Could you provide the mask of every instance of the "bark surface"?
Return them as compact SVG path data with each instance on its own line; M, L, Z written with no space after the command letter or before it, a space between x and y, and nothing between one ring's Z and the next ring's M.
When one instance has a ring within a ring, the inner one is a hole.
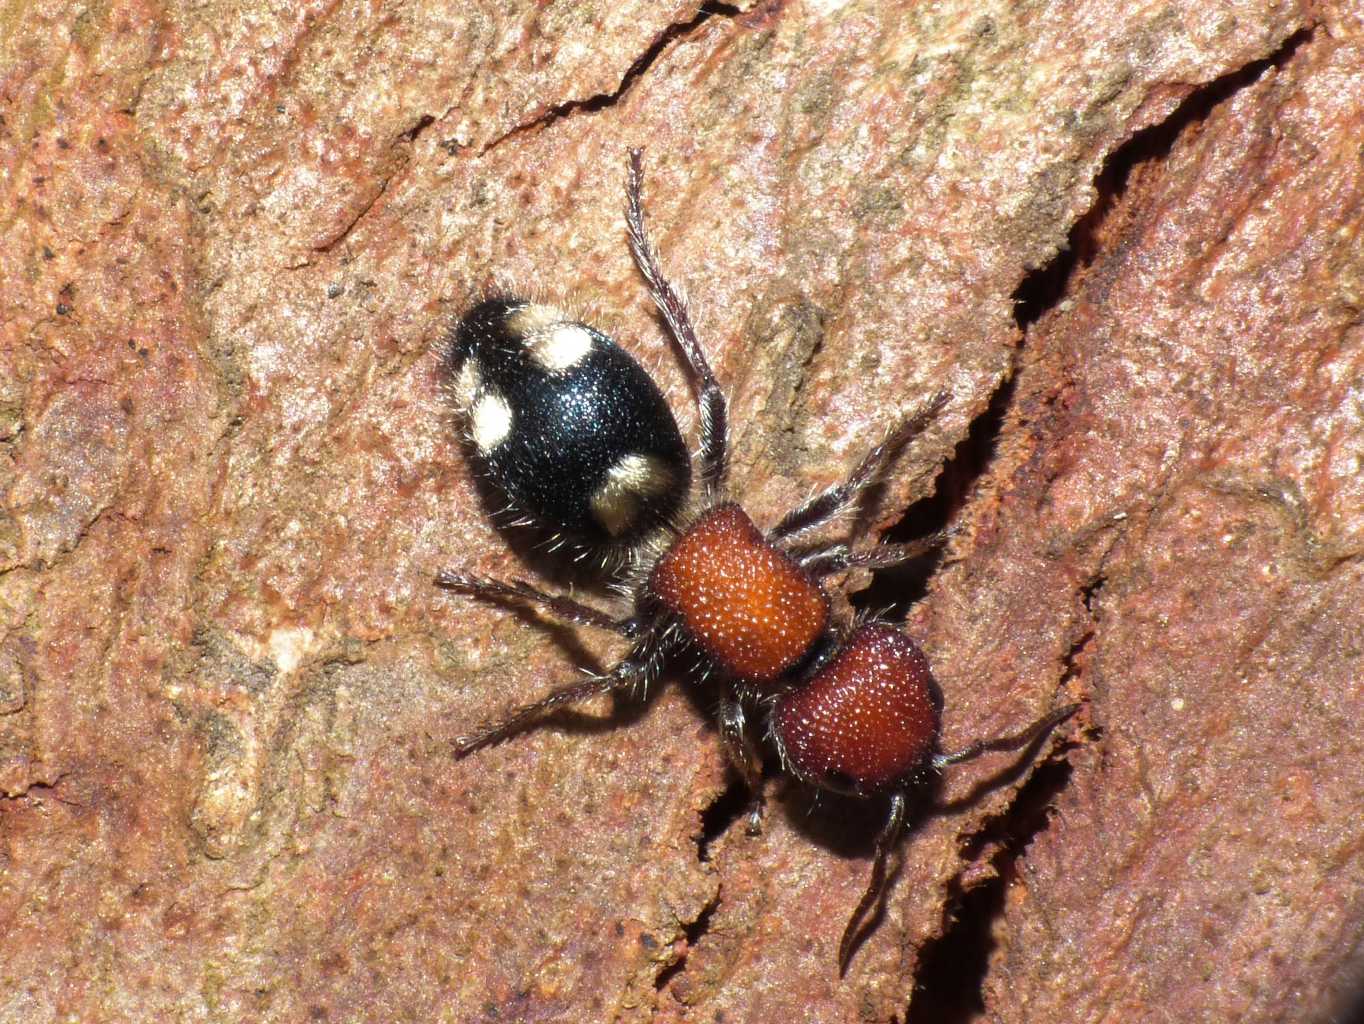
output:
M1364 18L1347 2L889 3L861 0L629 3L30 3L0 16L0 1020L569 1021L1324 1021L1347 1010L1364 970L1364 209ZM928 652L945 698L943 747L1011 731L1066 699L1088 706L1039 756L983 758L922 793L886 907L841 981L833 964L840 932L866 881L881 808L820 799L772 777L765 833L749 838L711 719L716 694L676 670L643 704L595 705L456 763L455 736L621 653L613 640L440 592L437 569L566 582L518 533L497 528L459 450L439 371L442 334L470 297L500 280L585 312L651 368L690 420L690 391L627 254L622 218L626 150L646 147L646 204L666 269L687 291L733 413L733 491L761 526L846 473L901 415L948 388L949 406L899 457L861 519L871 537L962 527L926 583L904 573L843 581L858 605L894 605Z

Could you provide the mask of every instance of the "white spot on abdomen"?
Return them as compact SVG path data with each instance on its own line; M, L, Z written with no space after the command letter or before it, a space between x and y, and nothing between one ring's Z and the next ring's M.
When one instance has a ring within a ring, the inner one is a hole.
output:
M471 356L465 360L459 371L455 384L455 400L459 408L467 413L472 409L482 384L481 375L481 370L478 360Z
M575 323L561 323L526 337L525 343L532 360L548 371L557 371L570 368L578 363L590 353L594 342L592 334L582 325Z
M471 414L471 428L472 438L479 451L486 455L503 442L511 432L513 420L512 412L506 401L498 394L490 392L485 394L474 404Z
M523 337L535 334L560 324L573 323L572 318L556 307L546 304L528 304L508 314L506 324L509 331L514 336Z
M672 472L665 462L651 455L632 453L624 456L607 472L605 480L592 496L590 503L593 516L611 536L619 536L634 525L644 499L661 494L674 484Z

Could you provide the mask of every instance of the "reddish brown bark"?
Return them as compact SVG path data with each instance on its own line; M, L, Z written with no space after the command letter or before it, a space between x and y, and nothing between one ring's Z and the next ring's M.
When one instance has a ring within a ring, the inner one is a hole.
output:
M27 4L0 34L0 1019L886 1021L939 1016L960 892L1003 883L990 947L969 950L988 1019L1031 1020L1324 1020L1358 981L1364 925L1364 771L1359 623L1362 496L1364 27L1345 3L953 6L866 3L466 5L254 7L226 0L205 6ZM955 512L965 527L910 616L945 692L944 745L1013 729L1064 698L1090 702L1043 794L1056 814L1020 837L1015 798L1028 773L1001 757L955 771L921 811L883 918L840 982L832 965L840 928L865 884L877 813L776 785L763 836L725 825L727 774L708 715L712 700L676 678L637 712L574 716L456 764L449 742L464 729L615 653L612 643L439 593L430 581L442 565L502 576L549 569L492 527L456 448L438 377L438 341L450 315L495 274L589 308L687 404L685 381L655 324L623 241L624 151L647 146L647 201L666 267L689 292L735 416L734 489L760 525L844 473L898 416L946 386L949 408L899 459L868 520L884 528L931 491L945 462L972 482ZM1084 257L1034 327L1021 331L1014 296L1035 300L1068 237Z

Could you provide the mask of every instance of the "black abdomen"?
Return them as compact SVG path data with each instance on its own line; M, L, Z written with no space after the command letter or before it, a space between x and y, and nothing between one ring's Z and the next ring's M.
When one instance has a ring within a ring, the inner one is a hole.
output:
M512 510L579 544L599 546L630 542L675 514L691 482L689 455L662 393L643 369L610 338L553 307L509 298L481 300L462 317L455 331L450 364L457 402L465 415L472 452L481 469L505 495Z

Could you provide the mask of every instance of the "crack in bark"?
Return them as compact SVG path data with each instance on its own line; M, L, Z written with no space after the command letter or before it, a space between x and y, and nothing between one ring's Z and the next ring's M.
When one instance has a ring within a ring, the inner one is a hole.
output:
M548 127L557 121L578 112L592 113L615 105L642 75L654 65L661 54L672 42L698 29L714 17L735 18L743 12L737 7L722 2L705 2L691 19L670 25L626 70L615 90L581 99L575 99L551 106L532 120L515 125L483 146L476 155L481 157L513 137ZM312 252L328 253L344 241L387 191L392 181L409 163L404 159L391 172L380 179L377 187L355 214L333 237L313 246ZM395 145L411 146L424 131L438 120L433 114L423 114L396 138Z
M49 780L33 779L28 780L19 788L9 791L0 791L0 800L12 800L17 801L36 800L46 796L69 806L80 806L74 802L61 796L57 791L58 786L74 772L65 769Z
M693 921L683 924L683 935L684 941L681 951L676 959L665 967L656 975L654 983L655 990L661 993L686 967L690 951L701 939L709 929L710 921L720 902L720 892L718 888L715 895L703 906L699 914Z
M988 860L995 873L993 878L977 885L964 884L962 872L948 882L939 937L924 944L919 951L915 991L906 1013L906 1020L930 1020L951 1024L976 1020L985 1010L983 987L995 941L992 935L994 922L1004 911L1004 898L1008 881L1034 839L1046 830L1054 801L1070 781L1071 767L1064 757L1056 756L1038 765L1032 776L1004 812L987 820L965 839L963 859L974 860L991 847L995 848Z
M996 877L981 885L965 887L961 873L949 882L940 935L922 948L916 970L917 986L905 1019L931 1019L951 1024L975 1019L986 1010L983 990L995 941L991 935L995 920L1004 912L1005 886L1033 839L1045 829L1049 806L1069 782L1070 764L1054 757L1039 766L1008 808L966 839L963 857L976 858L991 845L998 848L990 858ZM1095 179L1096 200L1071 228L1068 245L1046 264L1025 277L1014 294L1017 321L1026 345L1031 327L1070 293L1079 274L1105 252L1105 224L1138 167L1166 159L1182 133L1207 119L1217 107L1257 81L1268 69L1282 67L1316 32L1311 25L1286 38L1274 53L1223 75L1191 91L1165 119L1138 132L1108 155ZM1070 645L1062 662L1061 687L1081 673L1079 659L1096 634L1096 600L1107 579L1103 566L1108 551L1103 552L1089 581L1080 590L1089 620ZM1012 387L1008 382L995 397Z
M483 146L476 155L483 156L499 145L519 135L546 128L558 121L578 112L593 113L612 106L621 100L639 78L652 67L665 49L676 40L697 30L714 17L734 18L743 13L740 9L727 3L707 2L702 4L695 15L687 21L671 24L628 68L615 89L608 93L600 93L581 99L572 99L552 106L531 120L515 125Z
M985 410L971 422L967 432L939 470L933 492L912 504L900 521L881 534L884 543L907 543L931 535L947 528L958 519L981 479L986 476L1004 428L1006 414L1014 396L1014 383L1011 377L997 388ZM870 585L848 598L856 610L902 619L926 594L929 583L942 561L946 548L940 547L902 565L873 572Z
M393 172L380 179L377 187L369 198L363 202L353 217L345 223L333 237L314 246L312 251L318 253L327 253L343 242L386 192L393 177L402 169L396 167ZM299 264L291 265L289 269L299 269L312 265L312 261L306 260Z
M355 214L332 238L313 246L312 251L318 253L327 253L344 241L387 191L395 177L402 173L410 164L409 154L400 151L395 155L396 165L380 179L372 195L363 203ZM410 148L424 131L438 119L433 114L422 114L406 129L399 134L389 148L390 152L401 147ZM299 264L291 265L288 269L298 269L312 265L312 260L305 260Z
M698 860L703 863L711 862L711 845L728 832L735 822L746 815L750 805L751 795L744 781L736 777L718 797L701 812L702 833L697 837Z
M696 838L698 863L705 864L711 861L710 847L714 841L727 833L737 820L744 816L750 805L750 793L744 781L736 778L702 810L699 817L701 829ZM718 883L715 892L705 903L696 917L691 922L682 922L683 940L678 956L659 971L654 980L654 989L660 993L685 969L690 951L708 932L711 920L720 903L721 891Z
M1014 294L1016 322L1024 333L1068 295L1079 273L1094 263L1105 247L1103 228L1139 167L1167 159L1178 137L1191 126L1205 122L1214 109L1255 83L1270 68L1281 68L1314 36L1316 25L1309 25L1288 36L1273 53L1193 88L1166 118L1137 132L1107 155L1094 181L1096 196L1092 206L1072 225L1066 245L1050 261L1024 277Z

